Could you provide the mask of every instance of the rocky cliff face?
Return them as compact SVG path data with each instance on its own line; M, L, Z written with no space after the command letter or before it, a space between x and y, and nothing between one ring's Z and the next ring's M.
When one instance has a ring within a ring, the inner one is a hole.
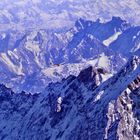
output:
M129 61L118 73L109 79L103 80L103 78L107 73L104 69L98 68L89 67L81 72L77 77L72 75L58 83L50 84L46 88L44 92L38 95L32 95L23 93L21 94L15 94L9 89L2 85L0 87L0 115L0 138L5 140L9 139L12 140L37 139L46 140L57 140L61 139L70 140L79 140L77 139L86 140L90 139L99 140L105 139L112 140L139 140L140 136L140 113L139 103L140 87L140 58L137 56L135 56L129 60Z

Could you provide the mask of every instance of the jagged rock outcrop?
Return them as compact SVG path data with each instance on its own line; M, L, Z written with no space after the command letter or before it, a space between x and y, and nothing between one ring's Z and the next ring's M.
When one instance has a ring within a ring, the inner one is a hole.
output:
M64 79L59 83L49 84L43 93L36 95L29 95L24 93L20 94L16 94L2 85L0 88L1 92L0 93L0 115L0 138L4 140L22 140L26 139L43 140L58 140L62 139L69 140L91 140L89 139L100 140L106 139L109 140L139 140L140 136L140 110L139 106L140 84L139 80L140 70L140 59L138 56L134 56L117 74L103 82L96 84L96 75L101 75L102 77L105 73L103 69L97 68L89 67L81 72L77 77L73 76L69 76L68 78Z
M94 89L95 88L103 82L103 76L101 76L107 74L107 71L103 68L95 68L91 66L86 69L80 72L79 76L76 78L81 82L85 84L83 85L88 85L90 89Z

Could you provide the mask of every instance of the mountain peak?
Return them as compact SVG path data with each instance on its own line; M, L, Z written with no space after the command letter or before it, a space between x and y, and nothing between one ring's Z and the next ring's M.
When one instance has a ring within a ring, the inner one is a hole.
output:
M103 75L107 74L107 71L103 68L98 68L91 66L89 66L89 67L81 71L77 78L78 80L86 85L87 84L92 83L92 88L98 86L102 81L103 83L104 78L103 80Z
M128 67L133 70L134 70L139 66L140 62L140 57L136 55L132 56L132 57L128 63Z
M79 81L84 83L87 82L92 81L93 80L93 76L96 74L93 67L91 66L89 66L89 67L81 71L78 77L78 79Z

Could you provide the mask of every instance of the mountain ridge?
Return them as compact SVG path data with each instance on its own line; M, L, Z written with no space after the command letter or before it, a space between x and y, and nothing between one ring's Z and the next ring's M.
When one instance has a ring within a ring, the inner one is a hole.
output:
M139 109L138 104L138 100L136 100L136 96L139 96L140 92L140 78L139 76L140 60L139 56L133 56L129 61L120 71L119 73L107 80L102 83L98 84L96 77L97 72L95 68L89 67L81 72L78 77L70 76L59 83L49 84L43 93L38 95L29 95L19 94L10 95L9 94L10 98L4 98L0 96L0 99L3 99L0 104L1 108L0 112L3 114L0 118L0 121L3 121L0 126L0 132L1 138L6 139L10 138L15 139L26 139L52 139L64 139L68 140L70 139L75 140L79 138L83 140L90 139L108 139L112 140L112 138L119 139L138 139L140 135L138 112ZM99 75L106 73L101 69L97 71L99 71ZM14 104L10 107L10 100L14 100ZM12 109L12 107L15 103L15 108ZM4 112L6 106L7 110ZM11 115L7 116L9 112ZM24 100L21 99L25 96ZM129 125L129 128L126 126Z
M67 31L57 32L56 31L40 30L23 33L19 36L20 33L13 31L10 36L10 40L6 48L6 45L2 43L4 46L4 51L0 52L1 77L1 81L9 87L13 88L16 87L15 91L18 92L25 90L29 92L41 92L44 88L47 83L59 81L63 78L67 77L69 74L73 73L78 74L80 70L90 64L94 66L95 65L103 67L109 70L112 74L116 72L126 63L127 59L126 57L111 50L110 47L105 46L101 41L109 37L111 35L115 33L116 23L121 23L117 26L119 31L122 27L122 31L126 29L121 26L121 24L126 22L118 18L113 17L111 21L103 24L98 21L95 22L87 21L80 19L75 24L75 26ZM101 34L103 29L105 31L103 36L106 37L101 40L95 37L96 33ZM94 28L96 28L96 24L99 24L102 29L101 31L94 32ZM36 85L40 85L40 88L36 88ZM112 33L108 32L110 28ZM7 38L5 41L7 42ZM18 36L18 38L15 37Z

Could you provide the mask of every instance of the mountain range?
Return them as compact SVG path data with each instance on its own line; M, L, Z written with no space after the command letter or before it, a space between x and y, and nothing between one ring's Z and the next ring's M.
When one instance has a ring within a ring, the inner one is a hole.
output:
M113 17L112 20L105 23L102 23L98 20L94 22L88 20L80 19L76 21L75 26L69 29L60 31L43 29L28 31L23 32L14 30L2 32L0 39L0 77L1 83L5 84L7 87L11 88L16 92L20 92L24 90L33 93L38 92L42 92L49 83L54 82L61 81L62 79L67 77L71 74L77 76L82 69L90 65L97 67L103 67L111 74L118 72L121 68L127 61L130 56L139 51L140 27L138 26L133 26L127 22L118 17Z
M11 0L1 0L0 3L0 140L140 140L140 17L140 2L137 0L133 1L127 0L123 1L119 0L62 0Z
M24 30L45 28L49 29L68 28L74 25L75 21L79 18L83 18L87 20L91 20L94 21L99 18L100 18L103 23L110 20L113 16L121 17L123 20L127 20L129 22L134 25L139 25L140 22L139 17L140 15L138 11L140 10L140 4L139 0L130 1L128 0L124 1L118 0L81 0L73 1L75 0L21 0L11 0L13 1L7 0L1 0L0 3L0 30L8 30L15 29L24 31Z
M80 72L78 76L71 75L65 79L60 82L49 84L46 88L43 93L31 95L24 92L18 94L14 93L11 89L5 87L4 85L0 85L0 138L3 140L8 140L6 139L15 140L35 139L40 140L79 140L77 139L86 140L91 139L100 140L104 139L109 140L114 140L118 139L123 140L139 140L140 136L140 110L139 106L140 84L140 57L135 55L134 55L120 71L113 76L105 80L103 79L107 73L106 69L101 68L97 68L90 66Z

